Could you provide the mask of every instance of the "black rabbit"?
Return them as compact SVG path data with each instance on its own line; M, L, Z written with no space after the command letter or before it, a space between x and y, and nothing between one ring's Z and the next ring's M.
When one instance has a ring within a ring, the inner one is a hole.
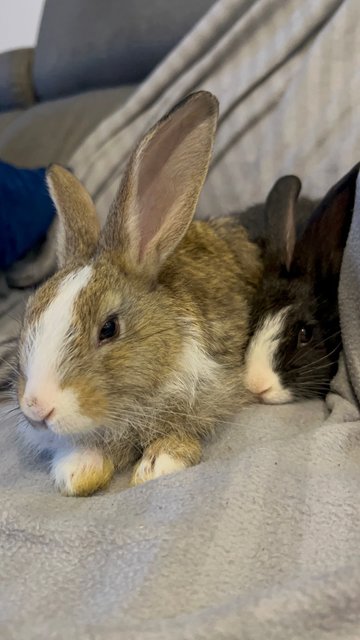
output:
M309 200L298 198L301 188L301 181L295 176L284 176L275 183L261 212L258 207L249 210L240 220L248 228L249 236L260 244L264 267L262 283L258 290L253 303L250 326L250 336L245 355L246 365L246 386L260 402L272 404L283 403L302 398L322 397L327 393L332 378L337 371L339 354L342 347L338 303L338 288L341 262L351 222L360 162L333 187L318 205ZM249 221L254 219L254 214L262 213L263 227L257 234Z

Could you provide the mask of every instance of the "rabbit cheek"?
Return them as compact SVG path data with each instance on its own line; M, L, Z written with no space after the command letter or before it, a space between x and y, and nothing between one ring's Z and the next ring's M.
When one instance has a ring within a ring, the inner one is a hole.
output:
M245 376L245 380L246 388L253 394L257 401L268 404L279 404L289 402L294 398L292 392L284 387L278 372L275 367L276 354L278 349L288 310L288 307L274 314L266 316L256 329L247 349L245 360L246 367Z
M95 424L100 426L108 405L108 400L106 396L101 390L98 379L90 377L87 375L81 376L81 373L76 379L69 384L69 389L73 393L78 405L78 409L80 414L89 419L89 424Z

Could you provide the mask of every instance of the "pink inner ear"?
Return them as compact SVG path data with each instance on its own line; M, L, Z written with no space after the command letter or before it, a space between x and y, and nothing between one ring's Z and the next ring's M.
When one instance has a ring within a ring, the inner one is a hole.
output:
M140 236L139 255L141 261L148 245L159 232L175 203L179 204L186 195L189 185L196 170L196 164L191 162L192 155L190 145L184 145L185 138L201 123L199 114L203 120L203 114L196 103L192 109L187 108L186 115L181 108L161 125L143 152L139 164L137 191Z

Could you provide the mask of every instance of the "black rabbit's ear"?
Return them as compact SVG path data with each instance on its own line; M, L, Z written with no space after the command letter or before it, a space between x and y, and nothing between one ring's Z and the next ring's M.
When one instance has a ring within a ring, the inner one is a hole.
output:
M355 200L356 184L360 166L358 162L353 168L330 189L313 213L305 229L296 246L296 260L299 264L307 263L307 268L314 269L319 273L325 275L331 275L340 273L341 262L351 223Z
M266 201L265 208L265 213L267 229L267 235L269 244L268 249L272 255L277 256L285 267L289 270L291 265L296 241L296 220L295 216L297 199L301 190L301 181L297 176L291 175L282 177L275 183L270 192Z

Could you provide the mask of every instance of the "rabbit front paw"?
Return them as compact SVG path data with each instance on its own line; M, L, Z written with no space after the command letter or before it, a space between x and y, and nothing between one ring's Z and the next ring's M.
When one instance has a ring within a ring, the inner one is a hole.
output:
M131 484L135 486L146 482L150 480L182 470L187 466L182 460L175 458L166 453L161 453L157 455L152 455L151 453L143 455L143 457L135 467L132 475Z
M114 464L109 458L105 457L101 451L94 449L72 449L74 450L58 452L55 456L52 463L51 473L56 487L63 496L88 496L107 486L113 476L114 470Z
M172 474L194 465L200 461L201 455L201 447L200 443L197 439L190 437L180 437L176 434L170 434L153 442L145 449L142 457L133 470L131 481L131 485L138 485L165 475Z

